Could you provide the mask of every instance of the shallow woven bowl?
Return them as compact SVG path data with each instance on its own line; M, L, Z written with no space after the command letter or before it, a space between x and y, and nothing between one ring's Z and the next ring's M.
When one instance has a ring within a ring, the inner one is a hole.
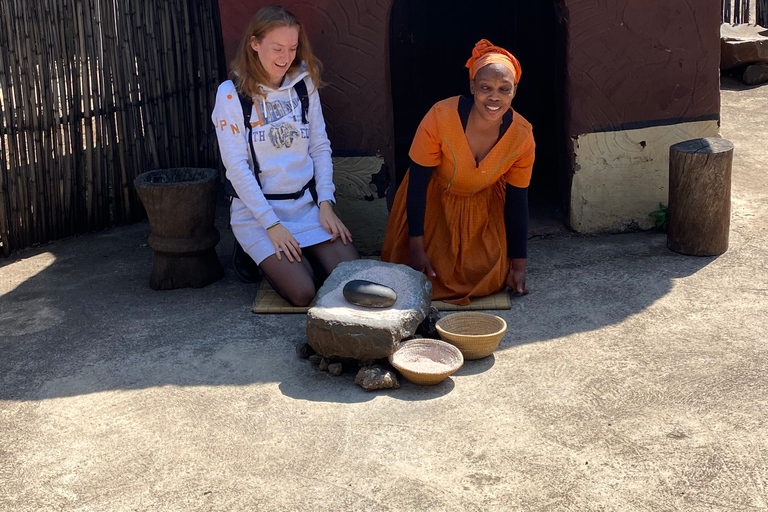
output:
M441 382L461 367L464 360L460 351L452 345L439 340L429 339L416 339L402 343L396 351L388 357L390 364L395 368L409 381L418 385L435 385Z
M436 324L436 328L441 338L459 348L466 360L480 359L488 356L496 350L507 328L505 320L495 315L478 312L460 312L451 314L439 319Z

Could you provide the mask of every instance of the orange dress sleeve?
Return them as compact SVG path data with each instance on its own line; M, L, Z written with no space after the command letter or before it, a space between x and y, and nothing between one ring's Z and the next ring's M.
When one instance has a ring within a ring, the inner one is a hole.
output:
M442 157L441 141L436 110L434 105L422 120L416 132L409 152L409 156L413 162L425 167L434 167L440 164Z
M520 188L525 188L529 186L531 178L532 170L535 158L535 142L532 134L529 133L521 146L519 156L507 171L504 176L506 182L511 185Z

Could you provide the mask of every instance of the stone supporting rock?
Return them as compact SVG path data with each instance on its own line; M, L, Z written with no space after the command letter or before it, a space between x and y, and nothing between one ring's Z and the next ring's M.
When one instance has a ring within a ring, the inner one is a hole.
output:
M355 379L355 383L367 391L372 391L382 389L398 389L400 386L396 375L393 371L377 366L368 366L360 369Z
M434 307L430 306L428 315L416 330L416 334L425 337L439 339L439 335L436 329L436 324L440 317L439 311Z
M303 359L307 359L315 353L313 349L306 343L301 343L296 346L296 352L299 357Z

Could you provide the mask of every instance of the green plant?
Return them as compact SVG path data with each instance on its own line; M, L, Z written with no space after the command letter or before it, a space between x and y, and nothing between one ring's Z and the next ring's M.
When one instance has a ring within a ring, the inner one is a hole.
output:
M669 217L668 206L664 205L663 203L659 203L659 209L650 213L649 216L654 217L655 219L655 227L661 230L666 232L668 228Z

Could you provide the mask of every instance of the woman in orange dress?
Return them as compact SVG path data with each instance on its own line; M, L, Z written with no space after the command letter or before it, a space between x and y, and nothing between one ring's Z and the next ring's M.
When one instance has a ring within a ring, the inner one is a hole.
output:
M521 73L520 64L512 54L482 39L475 47L468 62L471 96L458 96L437 102L423 119L416 133L409 153L411 165L396 195L390 215L381 260L408 265L427 274L433 286L433 299L466 306L471 298L492 294L507 286L519 294L529 293L525 286L528 215L527 191L534 161L535 147L531 124L510 107Z

